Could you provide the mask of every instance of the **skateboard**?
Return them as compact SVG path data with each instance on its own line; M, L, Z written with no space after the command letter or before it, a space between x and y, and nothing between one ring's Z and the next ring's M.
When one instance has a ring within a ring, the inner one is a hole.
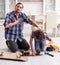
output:
M21 56L42 56L44 54L35 55L29 54L25 54Z
M19 61L23 61L24 62L28 61L28 58L24 57L20 56L22 57L18 57L14 55L8 55L10 54L4 55L6 54L2 55L4 54L0 54L0 59L4 60L8 60Z

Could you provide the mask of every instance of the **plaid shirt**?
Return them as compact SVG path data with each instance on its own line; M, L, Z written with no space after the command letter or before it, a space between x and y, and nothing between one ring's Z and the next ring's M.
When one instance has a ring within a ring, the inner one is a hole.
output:
M14 22L14 19L17 19L15 20L20 19L20 23L13 26L9 28L5 28L5 39L7 40L11 40L16 42L18 37L19 40L22 40L23 38L23 32L22 34L23 26L24 22L32 24L32 20L29 19L24 13L20 13L18 17L18 19L16 16L14 11L13 11L8 14L7 15L5 19L4 26L8 25L10 23Z

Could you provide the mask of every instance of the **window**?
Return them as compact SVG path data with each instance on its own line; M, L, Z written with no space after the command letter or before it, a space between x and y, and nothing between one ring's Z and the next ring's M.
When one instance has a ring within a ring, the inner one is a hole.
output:
M5 0L0 0L0 19L3 19L5 16Z
M44 0L18 0L18 2L42 2Z
M45 10L48 11L54 11L55 9L55 0L45 0Z

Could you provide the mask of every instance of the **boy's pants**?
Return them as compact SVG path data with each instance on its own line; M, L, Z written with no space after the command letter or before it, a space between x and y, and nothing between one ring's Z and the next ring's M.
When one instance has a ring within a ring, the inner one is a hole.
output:
M45 39L41 41L35 40L35 47L36 53L38 51L42 51L44 47L46 44L46 39Z

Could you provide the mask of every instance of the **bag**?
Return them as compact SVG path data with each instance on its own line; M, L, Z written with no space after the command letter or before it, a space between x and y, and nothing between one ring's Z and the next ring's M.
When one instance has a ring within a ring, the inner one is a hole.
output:
M47 47L46 51L55 51L59 50L59 47L56 45L49 45L51 46Z
M46 51L53 51L55 49L50 45L51 46L47 47Z
M52 45L53 49L54 47L54 50L58 51L56 50L59 50L59 47L56 45Z

